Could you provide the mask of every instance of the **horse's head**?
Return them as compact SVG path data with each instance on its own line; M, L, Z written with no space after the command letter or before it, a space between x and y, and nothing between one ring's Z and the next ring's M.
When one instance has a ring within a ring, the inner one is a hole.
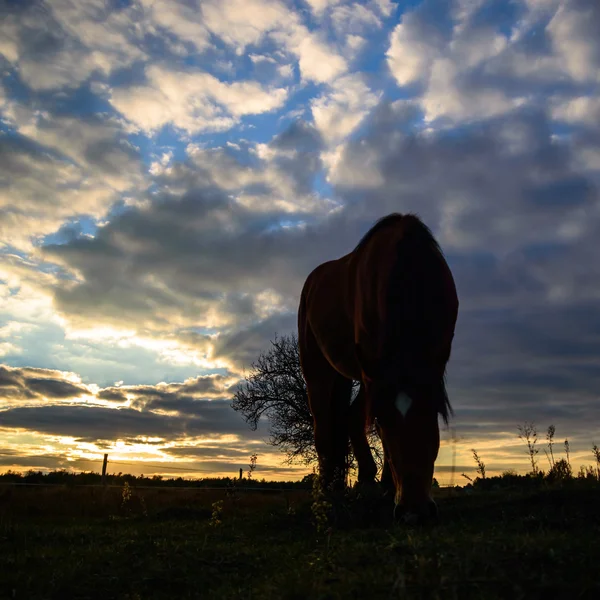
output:
M376 419L387 459L392 472L396 490L396 504L395 515L405 520L421 522L437 518L437 509L431 495L434 467L440 444L438 414L447 419L449 407L445 389L443 365L432 361L421 361L409 372L398 367L398 360L393 357L387 361L370 362L366 370L363 365L363 378L371 420Z

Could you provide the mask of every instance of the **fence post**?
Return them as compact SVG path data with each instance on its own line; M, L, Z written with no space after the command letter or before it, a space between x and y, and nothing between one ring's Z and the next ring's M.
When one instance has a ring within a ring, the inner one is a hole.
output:
M242 480L243 476L243 470L241 467L239 470L239 480Z
M107 466L108 454L104 454L103 464L102 469L102 485L106 485L106 474Z

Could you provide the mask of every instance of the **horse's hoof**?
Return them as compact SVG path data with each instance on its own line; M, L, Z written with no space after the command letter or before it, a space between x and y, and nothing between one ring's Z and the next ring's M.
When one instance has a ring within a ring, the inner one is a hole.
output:
M427 504L417 510L410 510L405 508L399 504L395 505L394 510L394 521L411 526L415 526L434 525L439 523L439 518L437 506L433 500L430 500Z
M368 480L358 481L355 486L358 491L372 494L373 492L378 491L378 487L377 483L373 480L367 479Z
M422 519L417 512L406 511L402 515L398 521L404 525L411 526L418 526L424 524Z

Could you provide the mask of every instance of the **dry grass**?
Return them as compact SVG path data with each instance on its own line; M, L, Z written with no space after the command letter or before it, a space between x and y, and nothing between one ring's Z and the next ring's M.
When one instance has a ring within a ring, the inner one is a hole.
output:
M485 479L487 489L437 490L442 524L434 528L412 529L383 522L376 524L356 518L357 502L350 508L346 521L318 529L311 506L314 500L309 489L259 493L230 490L206 490L111 488L0 488L0 598L138 598L420 598L483 598L600 597L600 578L596 565L600 550L600 488L596 481L576 481L556 487L531 479L521 488L493 491L494 479Z

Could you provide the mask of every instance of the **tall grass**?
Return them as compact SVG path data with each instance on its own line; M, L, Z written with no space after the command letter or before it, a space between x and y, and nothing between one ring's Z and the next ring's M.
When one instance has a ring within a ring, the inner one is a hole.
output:
M534 423L526 422L522 425L518 425L519 436L525 443L532 470L523 476L518 475L514 470L505 471L500 478L496 477L495 481L503 479L512 483L521 480L532 479L548 483L565 482L575 479L600 482L600 449L595 443L591 449L596 462L596 466L581 466L578 475L574 477L570 461L570 445L567 438L564 443L565 457L556 459L553 446L556 429L554 425L548 426L546 438L548 449L544 449L550 467L547 472L539 468L536 457L539 451L537 447L537 431ZM472 484L476 484L486 479L486 468L485 464L475 449L471 449L476 466L477 477L474 479L463 473L462 475Z

